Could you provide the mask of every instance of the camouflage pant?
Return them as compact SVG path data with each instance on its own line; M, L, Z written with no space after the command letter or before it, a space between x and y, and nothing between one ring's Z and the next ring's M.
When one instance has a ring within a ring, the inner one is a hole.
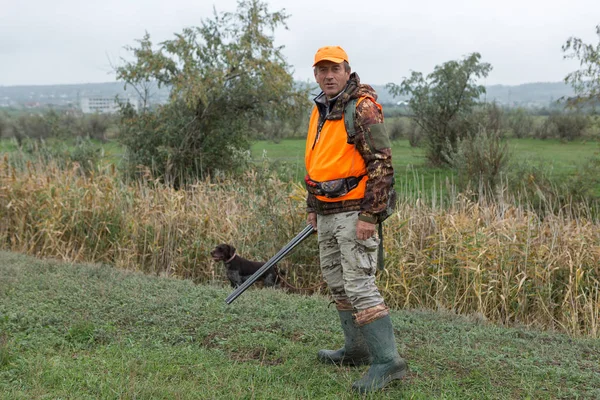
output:
M358 211L353 212L345 212L328 215L318 215L317 220L318 238L320 254L320 263L323 276L330 289L334 300L339 304L349 302L357 312L380 304L384 301L375 283L375 276L379 238L377 234L366 240L358 240L356 236L356 226L358 219Z

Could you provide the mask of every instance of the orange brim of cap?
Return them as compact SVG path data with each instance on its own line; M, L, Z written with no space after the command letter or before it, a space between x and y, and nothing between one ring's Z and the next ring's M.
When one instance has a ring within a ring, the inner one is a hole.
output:
M317 64L322 61L330 61L336 63L341 63L345 61L343 58L331 57L331 56L329 57L324 57L320 59L313 64L313 68Z

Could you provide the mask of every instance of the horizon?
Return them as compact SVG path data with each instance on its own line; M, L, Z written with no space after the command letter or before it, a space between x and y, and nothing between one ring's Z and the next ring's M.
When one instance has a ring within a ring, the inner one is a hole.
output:
M26 84L6 85L0 84L0 88L8 88L31 87L67 86L90 85L115 84L125 84L125 81L106 81L102 82L89 82L67 83L60 83L38 84ZM518 84L483 84L483 86L488 87L496 86L513 87L528 85L539 84L563 84L569 87L571 86L563 81L565 80L561 80L559 81L542 81L526 82ZM384 86L388 83L368 83L369 85L374 86ZM303 82L305 81L295 80L299 82Z

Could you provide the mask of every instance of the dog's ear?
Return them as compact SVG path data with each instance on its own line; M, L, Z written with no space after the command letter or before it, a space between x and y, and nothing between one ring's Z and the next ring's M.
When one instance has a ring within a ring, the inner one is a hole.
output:
M224 245L225 249L224 250L228 255L228 257L232 257L235 254L236 250L232 245L226 245L228 244Z

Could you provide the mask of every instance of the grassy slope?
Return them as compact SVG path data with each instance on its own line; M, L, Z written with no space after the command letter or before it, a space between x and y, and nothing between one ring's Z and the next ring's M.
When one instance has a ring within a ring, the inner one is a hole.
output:
M231 290L215 286L196 286L189 282L124 272L109 267L64 264L0 252L0 399L70 398L74 399L135 398L169 399L178 398L336 399L355 398L347 389L365 368L343 368L317 364L316 353L319 348L343 344L335 311L324 297L303 297L272 290L250 290L228 307L223 300ZM453 399L600 398L600 345L599 341L572 339L563 335L536 332L521 328L499 328L474 319L419 311L399 311L392 314L401 353L409 360L411 371L407 380L395 384L375 398Z

